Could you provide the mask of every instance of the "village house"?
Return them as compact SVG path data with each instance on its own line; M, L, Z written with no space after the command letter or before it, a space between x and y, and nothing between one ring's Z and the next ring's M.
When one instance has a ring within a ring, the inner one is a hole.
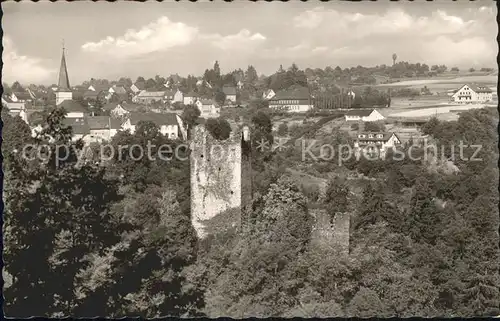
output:
M123 94L127 94L127 93L126 89L122 86L117 86L115 85L111 87L110 86L109 91L110 93Z
M395 133L387 132L362 132L357 134L357 137L354 143L355 152L358 157L362 152L371 155L378 153L383 157L389 148L390 149L395 148L401 144L401 140L399 138Z
M23 91L21 92L12 92L10 96L10 99L14 102L29 102L33 100L34 99L28 91Z
M164 100L169 102L173 102L175 95L176 92L172 90L168 90L164 92Z
M198 97L198 96L195 92L191 91L183 96L183 104L186 105L190 105L195 103Z
M104 99L107 93L108 92L97 91L87 90L84 94L83 92L82 98L85 100L93 100Z
M63 124L69 127L71 127L72 131L72 141L76 141L83 138L90 133L90 129L87 123L86 118L82 117L83 118L66 118L63 120Z
M88 114L88 110L78 102L73 100L64 100L63 102L56 106L62 109L63 107L66 112L66 118L71 118L78 119L83 118Z
M220 116L220 107L217 107L212 99L199 99L201 100L197 100L195 104L200 111L200 117L203 118L215 118Z
M116 100L122 102L122 101L126 101L129 99L129 95L126 89L122 86L115 86L117 85L113 86L109 89L109 94L106 98L109 100L115 99Z
M155 102L164 102L165 100L165 91L141 91L139 94L134 97L133 97L132 101L136 103L149 104L151 104Z
M291 112L307 112L313 108L312 99L308 88L301 88L294 90L286 90L280 91L273 96L269 101L269 108L277 110L281 110Z
M453 101L459 103L481 103L491 101L493 98L492 90L486 86L471 84L465 84L459 89L451 96Z
M101 92L102 91L109 92L110 86L105 84L91 84L87 89L91 91Z
M184 99L184 95L183 92L178 89L175 92L174 97L172 101L172 103L179 102L181 102L182 103Z
M187 132L186 127L182 119L179 115L172 113L161 114L155 113L130 113L127 118L122 124L121 129L124 130L128 130L134 134L137 124L142 121L150 121L157 125L160 129L161 133L171 139L187 139Z
M274 97L275 96L275 92L271 89L268 89L263 92L262 98L268 100Z
M131 91L135 94L137 94L144 90L145 90L145 83L141 82L135 82L130 88Z
M137 112L144 108L144 106L134 104L125 102L118 103L114 102L115 103L109 103L105 105L102 107L104 111L106 111L110 113L111 117L115 118L119 118L125 116L130 113L133 112Z
M346 112L345 117L345 121L355 121L370 122L379 121L385 119L385 117L379 113L376 109L361 109L357 110L350 110Z
M3 95L1 101L2 99L2 105L3 107L8 109L10 115L15 116L13 117L18 116L22 119L27 123L29 122L28 121L25 102L19 102L12 101L12 100L9 96L5 95Z
M232 86L223 86L223 88L222 90L226 96L226 100L234 103L235 101L236 103L236 88Z
M118 119L107 116L95 116L91 117L87 117L86 120L89 130L89 137L91 141L100 142L105 141L109 141L117 132L121 127L122 122Z

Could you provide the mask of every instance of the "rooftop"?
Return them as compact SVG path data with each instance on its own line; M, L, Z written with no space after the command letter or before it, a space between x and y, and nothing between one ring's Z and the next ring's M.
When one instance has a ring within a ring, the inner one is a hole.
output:
M273 100L292 99L307 100L311 98L311 96L308 88L302 87L301 88L297 88L295 89L278 91L274 97L270 99Z
M168 113L164 114L156 113L139 113L133 112L130 116L131 125L137 125L141 121L150 121L154 123L159 126L164 125L178 125L177 118L175 113Z
M66 118L63 120L63 124L72 128L73 135L74 134L81 135L85 135L90 133L90 129L85 119L86 118Z
M468 84L466 85L474 91L478 93L491 93L492 91L491 89L487 87L482 85L472 84Z
M60 107L64 108L66 112L83 112L83 113L87 112L87 109L82 105L78 102L73 100L65 100L59 104L58 107Z
M361 109L357 110L350 110L346 112L346 115L349 116L353 116L366 117L370 115L374 110L375 109Z
M222 90L223 90L224 94L229 95L236 95L236 88L232 86L224 86Z
M118 129L121 127L121 121L117 119L112 118L108 116L95 116L91 117L87 117L86 120L88 125L90 129L111 129L109 128Z

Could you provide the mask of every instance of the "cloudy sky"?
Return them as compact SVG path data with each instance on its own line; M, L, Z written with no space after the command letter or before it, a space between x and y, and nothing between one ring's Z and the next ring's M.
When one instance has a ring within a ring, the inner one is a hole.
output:
M253 64L259 73L270 74L277 70L281 63L285 68L295 61L301 68L391 64L392 53L396 52L400 60L463 67L495 67L498 48L496 41L497 29L496 18L497 10L494 2L485 0L472 2L395 2L331 3L309 2L277 3L237 1L232 3L156 3L59 2L53 3L3 3L3 80L9 82L52 84L56 82L63 38L65 43L70 80L74 85L92 77L114 79L124 75L133 79L140 75L148 78L157 74L166 76L172 73L201 75L205 69L211 67L215 60L219 60L223 73Z

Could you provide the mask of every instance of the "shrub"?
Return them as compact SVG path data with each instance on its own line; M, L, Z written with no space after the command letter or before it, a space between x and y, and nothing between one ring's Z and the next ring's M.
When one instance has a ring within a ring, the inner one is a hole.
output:
M224 140L228 138L229 138L231 132L231 128L230 124L226 120L222 118L217 118L219 119L208 119L206 123L206 127L208 131L212 134L213 137L219 140Z
M277 133L280 136L286 136L288 133L288 127L286 123L281 123L278 128Z

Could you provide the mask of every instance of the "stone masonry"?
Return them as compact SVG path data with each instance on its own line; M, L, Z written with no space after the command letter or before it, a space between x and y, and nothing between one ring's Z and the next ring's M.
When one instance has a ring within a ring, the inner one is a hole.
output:
M250 154L250 130L245 126L242 131L232 132L228 139L221 141L214 138L203 125L194 127L190 144L191 152L190 158L191 174L191 217L193 226L197 232L199 238L206 236L204 229L204 222L229 209L241 209L251 202L251 177Z

